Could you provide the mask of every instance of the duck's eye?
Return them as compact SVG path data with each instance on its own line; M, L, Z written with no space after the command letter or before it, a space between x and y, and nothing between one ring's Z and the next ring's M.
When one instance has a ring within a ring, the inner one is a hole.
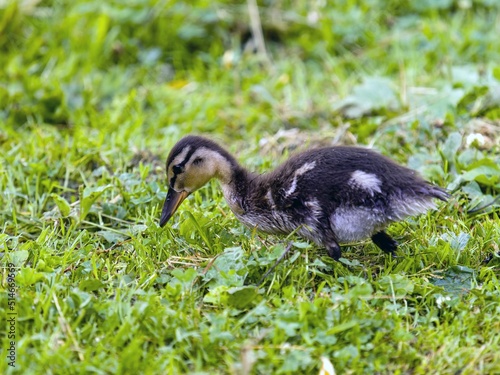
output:
M202 163L203 161L204 160L200 157L196 157L193 161L194 166L195 165L198 165Z
M174 174L179 174L183 172L183 167L179 165L174 165L172 168Z

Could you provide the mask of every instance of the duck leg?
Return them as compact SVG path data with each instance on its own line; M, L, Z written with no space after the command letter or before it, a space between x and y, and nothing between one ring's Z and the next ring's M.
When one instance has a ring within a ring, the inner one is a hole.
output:
M329 241L324 244L326 248L328 255L332 258L338 262L341 256L341 249L336 240L330 239Z
M374 244L376 245L382 250L386 253L390 254L394 256L397 249L398 243L384 231L383 230L374 234L371 238Z
M290 250L292 246L293 242L289 242L283 253L269 270L266 272L257 285L260 286L268 275L274 270L279 263L283 260Z

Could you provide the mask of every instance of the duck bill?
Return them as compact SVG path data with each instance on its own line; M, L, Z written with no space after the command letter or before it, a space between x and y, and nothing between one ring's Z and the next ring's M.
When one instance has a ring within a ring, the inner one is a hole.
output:
M185 191L178 192L171 188L169 188L163 207L160 220L160 227L163 227L169 220L176 211L182 202L187 198L190 193Z

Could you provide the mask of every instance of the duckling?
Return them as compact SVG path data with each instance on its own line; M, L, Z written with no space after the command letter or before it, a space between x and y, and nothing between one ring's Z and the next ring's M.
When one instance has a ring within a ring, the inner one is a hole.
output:
M220 181L225 199L235 216L247 227L268 233L279 234L288 234L294 231L300 236L326 248L328 255L338 261L341 256L340 244L369 238L384 252L394 254L398 243L384 231L389 224L435 208L434 197L445 202L450 196L445 190L422 179L415 171L399 165L390 159L371 150L359 147L337 146L311 149L293 156L273 171L263 174L254 174L242 167L231 154L214 142L203 137L190 135L181 139L170 152L166 164L169 187L160 218L160 227L164 226L188 196L214 178Z

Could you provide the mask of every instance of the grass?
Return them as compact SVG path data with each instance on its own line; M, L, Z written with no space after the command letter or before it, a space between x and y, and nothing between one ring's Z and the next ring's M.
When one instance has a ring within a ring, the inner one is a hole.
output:
M244 49L248 32L247 3L197 0L190 4L174 1L79 1L0 2L0 173L2 292L0 335L3 347L0 372L7 374L159 373L222 374L319 373L322 356L330 360L338 373L415 374L487 374L500 372L500 314L498 202L474 215L466 212L491 201L500 192L499 29L500 8L493 0L420 2L349 0L335 2L276 1L259 3L269 61ZM389 230L401 244L397 258L388 258L369 242L345 245L342 262L332 262L323 250L295 237L264 236L244 228L231 213L216 182L189 197L167 228L157 226L165 193L164 162L171 147L184 133L206 134L224 144L248 167L261 172L272 168L297 149L328 143L369 145L453 192L453 198L433 212L392 225ZM9 365L8 313L15 311L15 368ZM279 258L290 240L293 244L290 255L258 286L261 277ZM15 265L15 298L9 297L9 263Z

